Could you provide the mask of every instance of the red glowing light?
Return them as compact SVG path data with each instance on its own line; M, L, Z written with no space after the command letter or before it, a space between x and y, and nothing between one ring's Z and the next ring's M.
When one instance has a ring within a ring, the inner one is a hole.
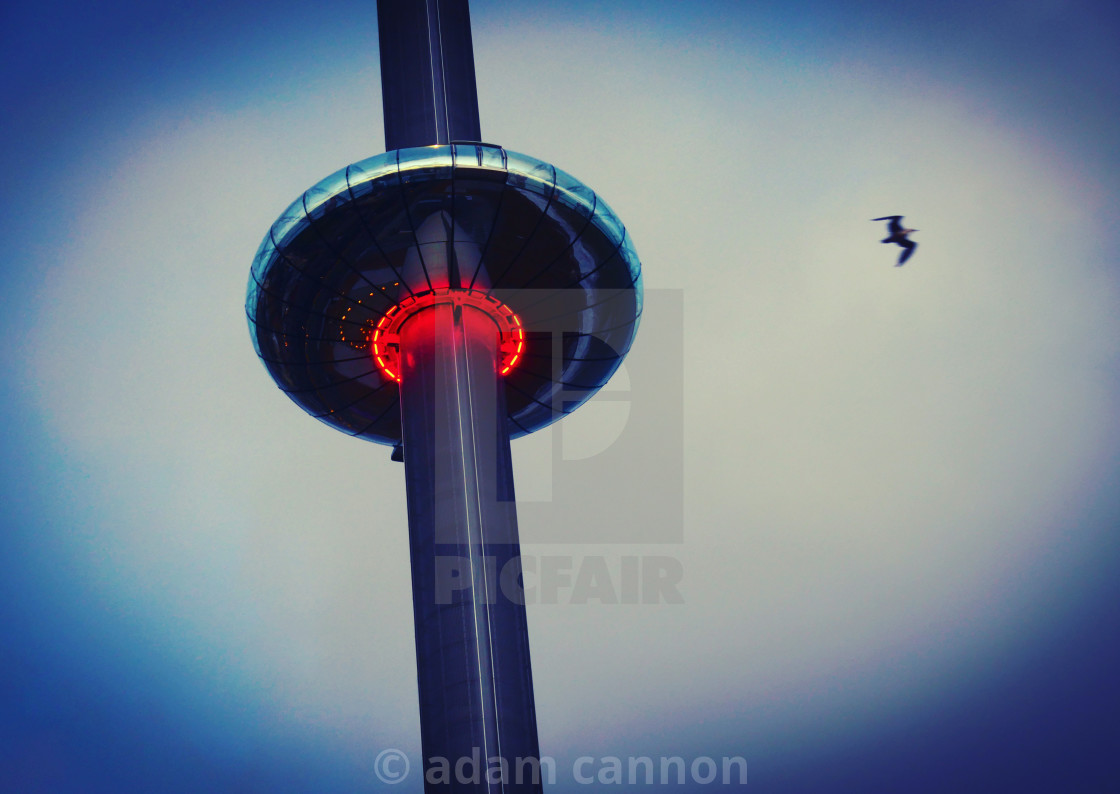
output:
M406 320L420 310L440 305L468 306L483 311L495 322L500 334L499 351L503 355L498 365L499 374L504 376L515 368L523 353L525 345L525 332L520 318L504 303L482 291L468 290L438 289L427 293L407 297L386 311L377 324L371 336L371 351L376 364L386 378L400 383L400 329Z

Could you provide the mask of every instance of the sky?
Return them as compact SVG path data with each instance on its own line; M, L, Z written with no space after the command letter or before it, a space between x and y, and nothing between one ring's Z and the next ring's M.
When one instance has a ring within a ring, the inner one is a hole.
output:
M523 553L561 573L527 608L542 753L557 762L556 791L583 791L572 764L594 775L606 757L745 758L750 780L721 788L769 793L1120 791L1120 584L1120 262L1120 154L1120 12L1105 2L630 2L472 2L482 138L558 165L601 194L627 225L641 257L648 302L634 350L604 393L558 425L513 443ZM243 308L250 261L269 225L299 193L342 166L383 151L373 3L79 4L49 0L0 10L0 237L3 241L0 372L0 790L27 792L420 792L420 753L403 476L385 448L346 437L311 419L277 389L253 353ZM679 570L679 603L616 603L575 586L581 571L606 569L617 593L631 565ZM902 269L877 217L904 214L920 247ZM414 771L400 784L381 781L377 757L399 749Z

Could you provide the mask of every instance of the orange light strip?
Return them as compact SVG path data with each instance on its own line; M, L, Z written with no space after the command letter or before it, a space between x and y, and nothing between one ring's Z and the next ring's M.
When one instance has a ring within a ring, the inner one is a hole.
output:
M390 308L379 321L372 336L372 353L376 363L381 371L391 380L400 382L400 377L391 369L390 360L396 366L399 355L399 335L395 333L389 333L388 329L393 318L401 309L401 303Z
M513 339L509 341L503 341L501 348L506 355L499 371L499 375L506 375L516 366L522 354L524 347L524 329L518 316L502 304L502 308L509 312L509 318L513 323Z
M416 295L409 296L387 310L377 323L371 336L371 352L378 367L387 379L400 383L400 341L399 330L405 321L419 310L446 303L477 308L488 314L495 322L500 332L499 350L503 354L497 370L503 377L515 368L525 350L525 328L516 313L502 302L480 290L463 290L441 289Z

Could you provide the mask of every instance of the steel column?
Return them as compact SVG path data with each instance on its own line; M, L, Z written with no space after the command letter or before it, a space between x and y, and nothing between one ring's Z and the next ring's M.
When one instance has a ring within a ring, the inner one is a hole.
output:
M467 0L377 0L385 137L387 150L449 143L456 140L479 141L481 135L468 5Z
M481 309L444 305L420 311L400 328L402 379L400 386L410 538L422 744L426 770L439 773L439 759L445 759L449 786L425 782L425 792L541 792L541 784L533 782L532 770L539 757L525 610L520 596L520 562L509 439L505 421L504 392L497 370L499 338L496 325ZM464 781L457 769L479 773ZM504 781L492 779L499 776L493 769L504 769Z
M439 304L408 318L400 330L400 395L411 556L425 792L539 793L539 755L525 610L520 594L521 574L510 449L503 388L498 372L499 342L496 324L480 309ZM467 0L377 0L386 150L481 139ZM412 254L405 269L423 267L423 282L459 287L453 233L443 237L444 223L453 228L453 219L435 215L415 230L418 240L448 241L443 256Z

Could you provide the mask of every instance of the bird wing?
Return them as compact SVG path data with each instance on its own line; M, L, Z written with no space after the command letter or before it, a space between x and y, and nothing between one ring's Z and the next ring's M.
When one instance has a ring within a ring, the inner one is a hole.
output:
M874 221L889 221L888 228L889 233L892 235L896 234L902 230L901 219L905 216L898 215L894 215L871 219Z
M898 244L903 247L903 249L895 266L901 266L911 257L918 244L907 239L898 240Z

